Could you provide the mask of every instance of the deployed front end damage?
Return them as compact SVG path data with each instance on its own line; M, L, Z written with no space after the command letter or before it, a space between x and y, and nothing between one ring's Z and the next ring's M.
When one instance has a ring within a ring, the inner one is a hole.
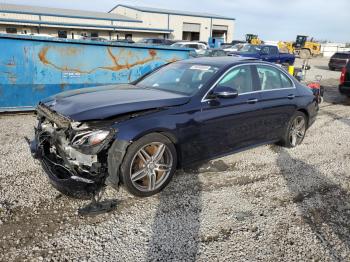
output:
M34 158L39 159L53 186L61 192L72 197L83 198L90 198L94 196L104 187L108 174L108 150L114 140L116 134L116 130L107 127L112 126L101 122L87 122L83 123L71 121L70 119L50 110L46 105L40 104L37 109L38 124L35 130L35 138L30 145L32 154ZM113 177L112 184L118 187L118 174L113 171L117 177Z

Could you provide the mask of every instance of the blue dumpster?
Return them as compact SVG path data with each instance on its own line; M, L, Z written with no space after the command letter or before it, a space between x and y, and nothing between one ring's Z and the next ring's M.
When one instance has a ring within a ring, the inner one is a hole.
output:
M94 86L131 82L155 68L166 63L188 58L190 49L182 49L163 46L147 46L141 45L105 42L98 42L82 40L74 40L15 35L0 34L0 111L15 111L32 110L41 99L63 91Z

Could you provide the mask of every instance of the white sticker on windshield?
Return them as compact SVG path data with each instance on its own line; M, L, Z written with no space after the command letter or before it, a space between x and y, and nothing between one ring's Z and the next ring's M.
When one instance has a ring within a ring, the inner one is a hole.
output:
M199 70L206 71L210 70L211 66L198 65L194 65L190 67L190 69L195 70Z

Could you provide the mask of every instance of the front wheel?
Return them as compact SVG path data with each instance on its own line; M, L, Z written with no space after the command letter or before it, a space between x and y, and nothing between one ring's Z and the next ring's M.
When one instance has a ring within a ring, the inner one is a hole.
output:
M121 166L121 179L122 183L131 194L141 197L147 197L155 194L161 191L170 181L176 170L177 160L177 156L175 147L171 141L166 137L157 133L153 133L144 136L130 145L127 151Z
M301 144L305 136L306 131L307 127L307 118L305 114L299 111L297 111L290 120L287 128L283 138L281 141L282 146L284 146L290 148L296 147L297 145Z

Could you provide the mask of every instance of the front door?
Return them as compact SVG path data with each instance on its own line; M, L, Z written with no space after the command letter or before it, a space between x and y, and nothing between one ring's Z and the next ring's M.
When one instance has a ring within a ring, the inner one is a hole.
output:
M249 65L243 65L241 66L236 66L226 73L218 83L217 86L223 86L230 87L238 91L238 96L234 98L210 98L210 93L203 99L201 109L195 116L196 123L198 123L197 136L192 142L195 143L198 150L197 158L204 159L210 158L249 146L258 142L256 134L260 132L259 118L261 117L259 105L260 96L258 90L259 86L254 79L252 75L253 67Z

